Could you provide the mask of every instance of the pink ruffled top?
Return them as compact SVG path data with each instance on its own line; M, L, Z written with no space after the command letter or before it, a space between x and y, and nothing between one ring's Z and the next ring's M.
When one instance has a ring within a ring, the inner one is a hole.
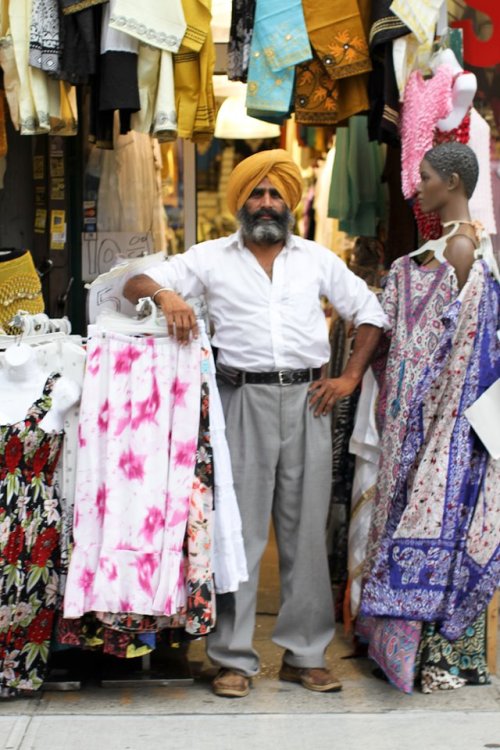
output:
M432 78L425 79L420 71L414 71L409 77L404 93L404 101L402 109L401 137L402 143L402 189L405 197L410 198L415 195L417 186L420 179L419 171L420 163L424 155L433 145L434 131L439 120L448 116L452 109L452 90L454 78L454 70L449 66L441 65Z

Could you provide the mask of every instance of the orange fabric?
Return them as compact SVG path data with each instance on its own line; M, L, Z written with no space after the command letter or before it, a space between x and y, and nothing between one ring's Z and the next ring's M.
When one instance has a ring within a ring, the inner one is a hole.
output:
M296 208L301 199L303 187L302 178L298 167L285 149L273 149L259 152L245 159L236 166L229 178L227 188L227 201L229 210L235 215L244 204L252 191L259 183L267 177L280 194L287 205L292 211Z
M313 59L296 66L295 108L295 118L297 123L311 126L339 124L351 116L368 110L369 104L367 89L367 73L342 79L332 79L326 72L320 60L315 54Z
M338 79L370 71L372 67L368 47L363 20L363 12L355 0L303 0L303 8L305 20L311 44L323 66L325 73L334 79Z
M369 102L367 90L368 74L361 71L370 69L371 65L366 44L366 36L370 21L370 0L362 0L339 3L335 0L336 19L332 23L336 29L334 34L325 36L323 40L328 43L329 49L325 52L325 46L311 40L314 55L312 59L296 66L295 107L295 117L298 124L313 126L340 124L351 116L369 110ZM327 16L334 19L334 13L329 9L327 15L323 12L316 17L314 11L316 0L304 0L303 6L307 27L320 26L322 17L324 22ZM326 27L316 29L315 35L324 35Z

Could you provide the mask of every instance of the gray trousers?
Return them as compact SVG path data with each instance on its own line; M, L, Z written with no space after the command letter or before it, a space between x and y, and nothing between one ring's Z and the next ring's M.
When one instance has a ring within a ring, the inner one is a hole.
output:
M314 417L308 406L308 384L284 386L247 384L241 387L220 386L236 494L241 514L249 578L233 596L222 597L226 604L219 608L216 631L207 636L208 657L216 664L254 676L259 670L259 657L253 646L260 561L267 545L271 516L274 522L279 558L281 604L272 640L285 649L284 658L288 664L299 667L324 667L324 653L334 634L334 614L326 546L326 528L331 486L331 417Z

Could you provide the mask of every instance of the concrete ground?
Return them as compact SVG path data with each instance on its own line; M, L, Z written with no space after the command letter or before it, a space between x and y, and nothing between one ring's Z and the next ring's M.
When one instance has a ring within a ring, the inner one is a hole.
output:
M256 646L262 657L262 672L255 680L250 695L242 699L216 698L209 688L213 671L205 657L203 641L193 642L188 653L193 679L163 686L104 687L90 683L77 692L44 692L33 698L0 702L0 747L9 750L140 750L199 748L205 750L282 750L336 749L355 750L366 747L370 750L478 750L484 748L500 748L500 679L493 677L491 685L429 695L416 692L408 697L371 675L373 665L366 659L351 659L351 641L343 636L341 625L328 654L328 664L343 682L343 692L335 694L317 694L277 679L282 652L270 641L278 600L275 552L271 545L264 561L256 635Z

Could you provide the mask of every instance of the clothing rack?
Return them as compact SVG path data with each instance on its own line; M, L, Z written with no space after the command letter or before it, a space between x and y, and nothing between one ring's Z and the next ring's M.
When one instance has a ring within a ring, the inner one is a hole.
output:
M8 325L20 331L19 335L0 334L0 349L6 349L19 343L22 341L29 344L46 343L47 341L65 338L71 334L71 323L67 317L52 319L48 317L45 313L31 314L25 311L19 310Z

